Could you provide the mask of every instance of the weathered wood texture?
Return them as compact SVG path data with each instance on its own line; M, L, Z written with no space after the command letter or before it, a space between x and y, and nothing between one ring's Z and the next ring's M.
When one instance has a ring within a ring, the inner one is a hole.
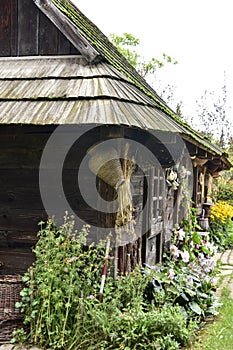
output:
M39 180L40 162L45 145L55 128L50 126L19 126L9 125L1 127L0 132L0 247L0 259L3 263L0 273L22 273L30 264L33 258L31 249L37 240L38 222L48 218L41 197ZM90 207L83 198L79 188L78 175L80 164L89 147L100 139L100 128L95 128L90 132L77 140L70 149L62 166L62 186L67 202L72 209L84 222L97 227L114 228L115 215L107 212L102 213ZM141 235L143 219L142 215L143 205L143 181L144 175L140 168L132 178L133 191L134 213L137 224L135 228L137 236ZM115 190L99 179L99 186L97 180L97 187L101 196L107 200L113 200L116 195ZM81 172L81 176L87 188L93 186L90 170L86 165ZM55 178L58 172L52 158L46 170L54 175L49 178ZM56 193L56 185L52 180L49 184L49 191ZM56 150L51 150L55 157L61 151L58 147ZM88 195L92 196L92 201L94 195L91 191ZM98 201L98 195L94 200ZM62 148L62 141L60 147Z
M78 50L72 45L69 41L56 27L37 7L32 0L1 0L0 27L0 56L13 56L48 55L79 54Z
M3 265L4 264L0 270L0 273L4 275L17 274L21 274L25 272L35 259L34 255L31 250L29 246L28 248L15 248L17 249L12 248L2 249L0 247L0 261L3 261Z
M117 258L118 259L117 264L118 272L121 274L129 273L134 270L137 265L141 266L143 261L142 260L142 239L140 238L135 241L135 242L131 243L128 243L127 245L119 247L118 249Z
M40 193L39 180L39 170L42 153L46 143L55 127L27 126L9 126L2 126L0 130L0 235L0 261L4 263L0 270L0 274L17 273L23 273L33 260L33 255L30 248L37 242L38 222L42 220L46 220L48 216L44 208ZM91 224L97 222L97 216L87 207L76 187L76 183L71 180L77 177L77 168L79 164L80 157L85 150L83 146L76 145L71 153L71 160L72 164L66 163L63 176L63 184L68 200L75 210L81 212L84 219ZM56 177L56 170L52 161L49 169ZM74 168L75 161L73 157L76 152L76 168ZM50 187L53 191L53 184L51 181ZM59 149L55 150L59 153Z

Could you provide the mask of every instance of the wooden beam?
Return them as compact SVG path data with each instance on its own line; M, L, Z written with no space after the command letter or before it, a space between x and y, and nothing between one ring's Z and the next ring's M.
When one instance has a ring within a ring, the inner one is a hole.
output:
M47 0L33 0L37 6L54 24L81 53L81 54L85 56L87 60L91 63L95 62L99 60L101 56L89 42L79 33L78 29L73 22L54 5L51 1Z

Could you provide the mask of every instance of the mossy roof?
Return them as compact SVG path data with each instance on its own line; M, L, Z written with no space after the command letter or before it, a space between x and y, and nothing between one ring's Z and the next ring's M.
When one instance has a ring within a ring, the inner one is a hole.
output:
M65 15L76 29L79 35L81 35L98 53L97 59L101 60L105 60L118 70L138 88L149 96L152 101L154 101L157 108L167 115L167 118L178 124L181 129L181 134L187 139L192 140L193 143L211 152L220 156L225 155L221 149L215 146L204 137L194 130L186 123L179 118L166 104L159 96L156 92L147 82L125 58L102 32L95 24L91 21L69 0L33 0L40 8L52 4L64 15ZM64 26L64 31L66 30Z

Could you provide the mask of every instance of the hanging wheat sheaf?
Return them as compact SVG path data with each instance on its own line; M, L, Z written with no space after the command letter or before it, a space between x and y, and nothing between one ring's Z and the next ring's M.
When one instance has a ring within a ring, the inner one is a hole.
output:
M122 233L125 232L134 236L135 233L134 228L135 222L133 216L134 209L131 188L131 184L130 180L135 169L135 163L134 159L128 159L129 145L126 143L123 161L121 163L118 153L115 148L103 149L99 151L92 150L89 152L91 156L89 163L89 166L92 172L94 172L100 178L105 182L115 189L117 193L118 209L116 215L115 223L116 239L118 245L121 241Z

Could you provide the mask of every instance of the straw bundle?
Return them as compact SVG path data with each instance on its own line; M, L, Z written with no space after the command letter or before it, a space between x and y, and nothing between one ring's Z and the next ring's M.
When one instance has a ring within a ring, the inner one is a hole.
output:
M115 223L115 227L117 238L118 244L120 241L121 235L124 231L130 234L134 234L134 228L135 222L133 218L133 212L134 212L132 195L131 190L131 185L130 180L133 173L135 169L135 165L134 160L129 160L128 157L129 145L127 144L126 146L123 164L123 169L124 181L119 187L117 191L118 197L119 208L117 213Z
M91 157L89 161L89 167L91 171L108 184L116 189L117 193L118 206L118 210L116 214L115 225L115 229L117 237L117 241L119 244L122 232L126 232L130 234L134 234L134 226L135 222L133 218L133 210L134 212L133 203L131 189L131 185L130 180L135 168L134 160L129 160L128 157L129 145L126 143L124 158L122 165L117 152L113 147L107 149L99 147L89 151Z
M91 156L89 163L89 167L93 173L95 173L97 176L108 184L116 189L120 186L120 184L124 182L124 177L121 165L117 151L113 147L109 149L104 149L98 148L95 150L90 150L89 152Z

